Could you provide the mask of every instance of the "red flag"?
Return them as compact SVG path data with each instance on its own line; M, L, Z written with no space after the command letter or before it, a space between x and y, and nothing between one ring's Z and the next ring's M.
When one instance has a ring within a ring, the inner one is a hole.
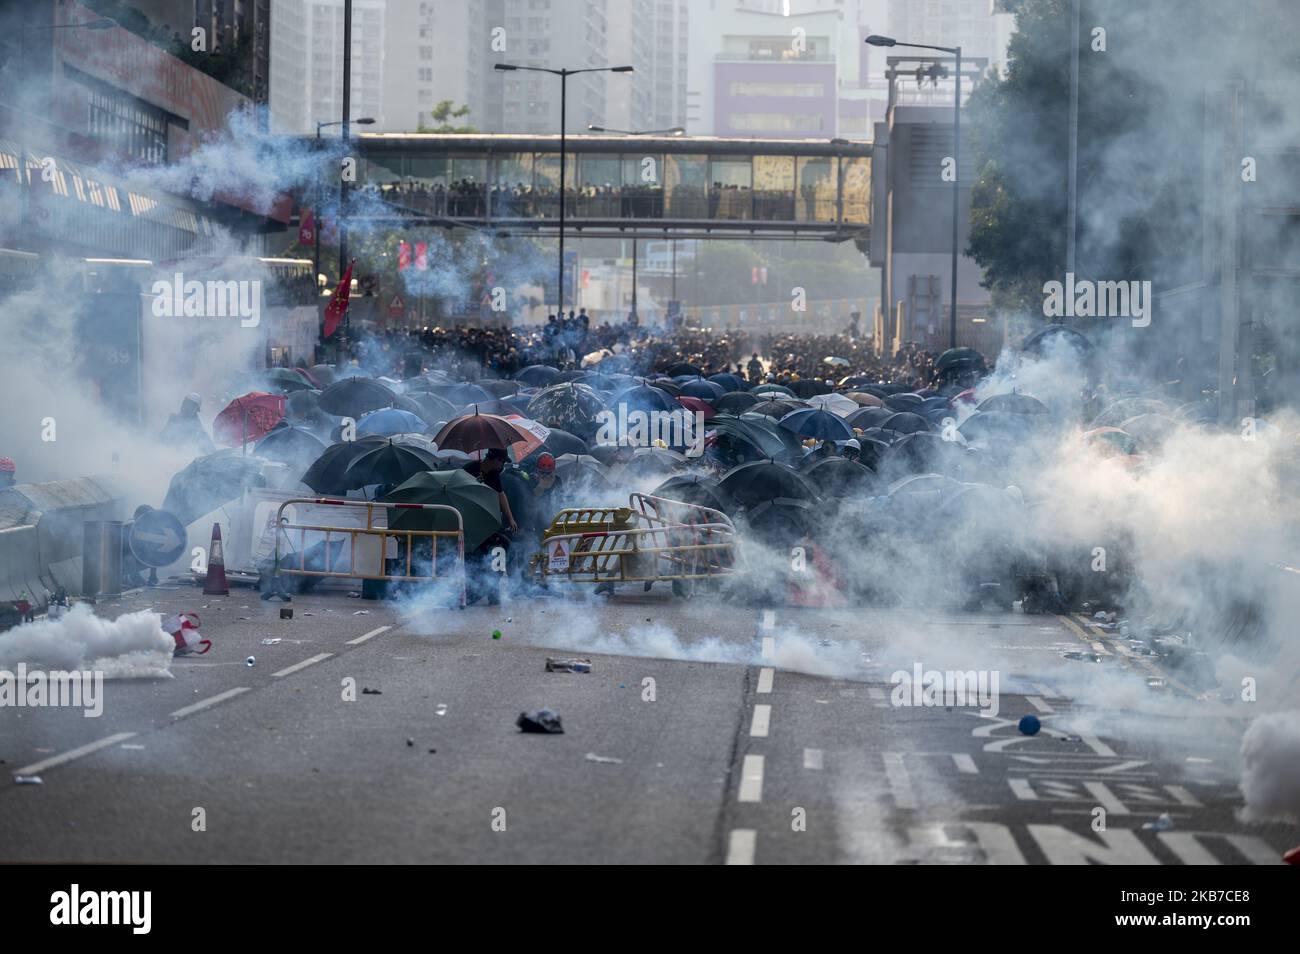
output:
M327 338L334 334L341 323L348 307L354 260L348 265L325 310L323 336Z
M415 266L417 270L427 270L427 243L416 243L415 248L416 253Z
M411 264L411 258L412 252L411 245L405 241L399 241L399 254L398 265L399 271L403 271L409 268Z
M298 237L298 245L310 245L314 244L315 238L315 232L314 211L310 209L303 209L300 214L300 225Z

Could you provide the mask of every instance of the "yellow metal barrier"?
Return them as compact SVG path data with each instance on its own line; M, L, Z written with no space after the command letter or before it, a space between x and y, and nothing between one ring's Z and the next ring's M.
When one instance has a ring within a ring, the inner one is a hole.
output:
M456 571L460 581L460 604L466 604L466 583L463 521L460 513L453 507L437 504L390 503L319 498L296 498L282 502L276 513L274 574L389 581L432 582L438 578L437 539L454 539L456 543ZM323 505L366 509L365 527L356 527L287 523L283 515L285 508L295 504ZM377 509L443 511L454 515L457 530L398 530L375 526L373 512ZM323 543L323 568L307 568L308 532L323 535L323 539L312 543ZM430 540L427 574L413 572L414 542L423 539ZM404 573L387 573L387 563L390 559L390 540L393 550L405 549ZM292 542L288 535L295 530L298 534L297 565L281 555L281 540ZM347 568L332 566L332 543L340 542L348 541Z
M552 577L578 583L684 582L711 579L738 571L734 526L726 515L712 509L643 494L631 494L629 508L570 508L558 513L543 536L543 551L532 558L531 571L545 585Z

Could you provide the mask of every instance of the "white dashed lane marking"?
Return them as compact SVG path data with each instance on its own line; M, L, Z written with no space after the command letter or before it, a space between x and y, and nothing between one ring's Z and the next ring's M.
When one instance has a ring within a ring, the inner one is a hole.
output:
M766 667L760 670L756 691L760 694L766 694L772 691L774 675L774 669Z
M752 829L737 829L730 833L728 850L726 860L726 865L753 865L756 847L756 831Z
M359 645L378 635L392 628L389 624L370 631L352 640L347 641L346 645Z
M212 706L249 691L249 687L238 687L212 696L191 705L182 708L171 713L171 718L179 719Z
M767 737L769 733L769 728L772 706L763 704L759 704L754 707L750 733L751 737Z
M756 803L761 801L764 771L764 756L751 754L744 757L739 795L739 801L743 803Z
M35 775L47 769L55 767L85 756L133 737L137 734L133 732L124 732L115 734L93 742L15 770L13 774L19 776L26 776Z
M824 755L823 750L814 748L805 748L803 751L803 765L805 769L814 770L822 770L824 765Z
M272 678L280 678L301 670L309 666L330 658L335 654L332 653L321 653L272 674Z

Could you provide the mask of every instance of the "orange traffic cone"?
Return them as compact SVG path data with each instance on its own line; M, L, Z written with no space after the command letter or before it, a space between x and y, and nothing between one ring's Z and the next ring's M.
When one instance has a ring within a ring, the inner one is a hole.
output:
M203 591L203 595L229 595L228 584L225 573L221 534L219 523L214 523L209 554L205 583Z

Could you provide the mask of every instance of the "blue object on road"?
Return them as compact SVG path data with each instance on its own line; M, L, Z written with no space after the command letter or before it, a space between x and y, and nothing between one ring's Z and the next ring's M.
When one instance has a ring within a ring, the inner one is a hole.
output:
M1021 718L1018 725L1020 732L1023 734L1032 736L1037 734L1041 727L1041 721L1035 716L1031 714Z
M144 566L157 568L166 566L178 559L184 551L187 543L186 529L178 518L164 510L149 509L135 519L128 537L128 545L133 556Z

